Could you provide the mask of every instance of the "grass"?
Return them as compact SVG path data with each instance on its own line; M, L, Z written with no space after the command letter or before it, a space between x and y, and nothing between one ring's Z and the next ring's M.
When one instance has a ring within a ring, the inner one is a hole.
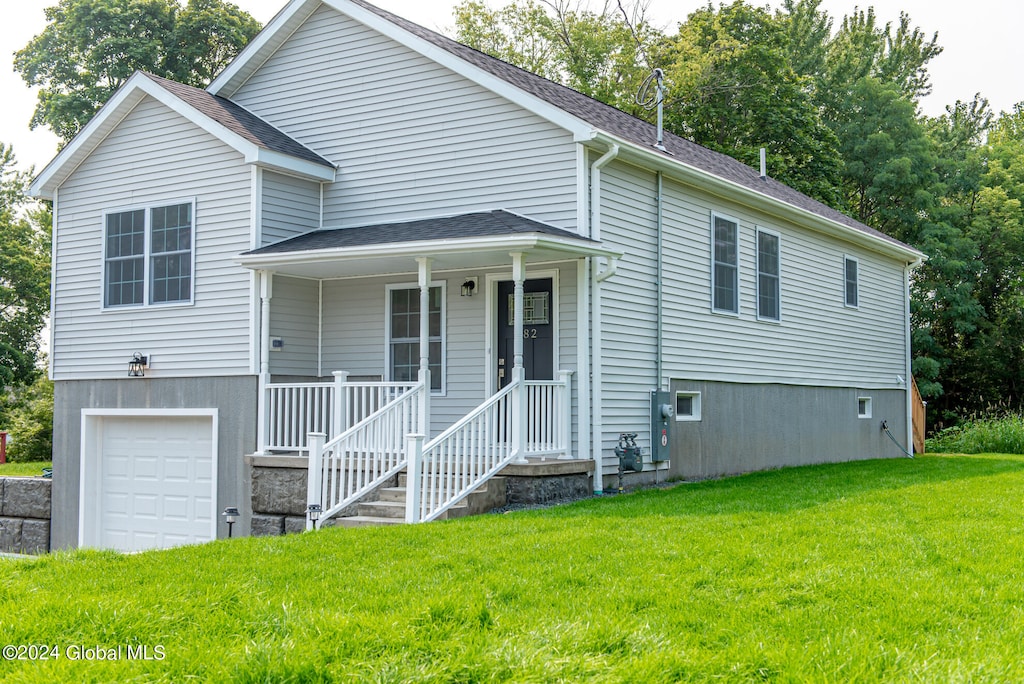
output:
M52 463L48 461L46 462L11 462L0 464L0 477L19 477L38 476L42 474L44 468L48 468L52 467Z
M207 545L131 555L97 552L60 553L36 560L0 560L0 631L6 644L56 644L63 656L44 662L0 662L0 679L8 681L66 681L411 682L927 681L1024 681L1024 521L1019 510L1024 488L1024 458L1015 456L938 456L797 468L586 501L566 507L411 527L352 530L331 529L283 538L222 540ZM74 661L63 655L72 646L124 647L118 662ZM163 661L127 661L124 646L163 647Z
M1024 454L1024 416L1019 413L1007 413L1001 416L969 419L953 427L943 430L933 437L927 440L926 451L934 453L953 453L968 454L991 453Z

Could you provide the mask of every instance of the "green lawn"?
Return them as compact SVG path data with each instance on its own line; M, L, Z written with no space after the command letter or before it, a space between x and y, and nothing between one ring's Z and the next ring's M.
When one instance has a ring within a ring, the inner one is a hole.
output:
M38 476L42 474L44 468L48 468L52 467L52 463L48 461L46 462L11 462L0 464L0 477L11 476L17 477L30 476Z
M43 662L0 662L0 679L7 681L182 681L191 675L203 681L485 682L864 681L1024 681L1024 456L938 456L791 469L583 502L562 508L411 527L322 531L278 539L234 539L202 546L128 556L94 552L59 554L39 560L0 560L0 633L5 644L56 644L60 658ZM117 662L71 661L66 654L92 647L122 648ZM164 660L127 661L127 645L161 647Z

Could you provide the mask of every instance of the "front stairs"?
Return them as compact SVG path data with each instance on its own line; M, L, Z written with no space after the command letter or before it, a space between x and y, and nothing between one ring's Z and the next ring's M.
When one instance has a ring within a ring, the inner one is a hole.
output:
M355 515L336 517L328 521L325 526L350 527L359 527L404 524L406 511L406 472L399 473L397 486L383 487L376 491L377 499L360 503L355 506ZM506 494L507 487L505 478L496 476L487 480L462 501L453 506L439 517L440 520L451 519L484 513L506 505L507 501Z

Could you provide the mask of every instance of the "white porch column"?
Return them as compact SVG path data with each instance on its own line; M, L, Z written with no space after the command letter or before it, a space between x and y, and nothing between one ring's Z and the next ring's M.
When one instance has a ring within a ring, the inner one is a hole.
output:
M512 402L512 449L518 454L514 463L528 463L525 454L525 438L527 430L527 396L525 384L524 353L524 294L525 266L522 252L510 253L513 261L514 301L514 355L512 375L513 381L518 383Z
M420 361L418 379L424 385L423 398L420 405L420 423L419 430L428 439L431 434L430 425L430 411L429 402L431 387L431 382L429 364L429 324L431 268L432 260L426 257L417 257L418 269L418 283L420 291L419 344Z
M258 436L257 453L264 454L269 441L268 406L267 386L270 382L270 307L272 295L272 283L273 275L271 271L263 270L259 272L261 309L260 322L260 371L258 381L258 405L257 428Z

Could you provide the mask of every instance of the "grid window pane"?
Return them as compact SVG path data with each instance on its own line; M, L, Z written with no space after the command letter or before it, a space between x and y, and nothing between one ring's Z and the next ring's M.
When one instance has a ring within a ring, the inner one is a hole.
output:
M390 318L389 334L391 354L391 380L402 382L415 381L418 376L419 358L420 292L418 288L390 290ZM441 287L431 287L429 291L429 329L428 333L429 353L428 365L431 372L431 391L441 391L443 378L442 354L443 291Z
M758 232L758 317L778 321L780 317L780 292L779 237L768 233Z
M845 261L845 302L847 306L855 307L859 305L858 286L858 261L848 258Z
M145 260L145 211L137 210L106 215L105 263L105 306L118 306L142 304L145 278L144 270Z
M192 204L181 204L151 209L151 261L151 303L187 301L191 300L192 220Z
M738 313L738 227L735 222L716 216L714 221L713 242L713 308L717 310Z

